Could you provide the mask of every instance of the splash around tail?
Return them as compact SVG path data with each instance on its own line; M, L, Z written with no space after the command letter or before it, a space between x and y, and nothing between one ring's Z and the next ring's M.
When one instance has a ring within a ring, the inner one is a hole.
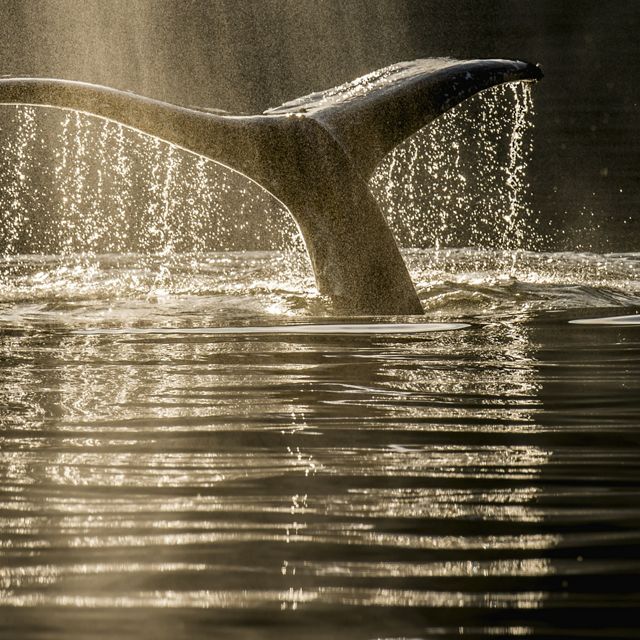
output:
M543 76L539 67L524 62L504 60L457 61L443 57L395 64L329 90L305 96L255 116L221 115L210 111L177 106L109 88L78 82L41 78L0 78L0 103L49 106L85 112L123 124L229 166L262 185L284 204L299 225L313 266L319 290L330 297L337 312L355 315L391 315L422 314L423 310L397 244L366 182L381 159L403 140L467 98L487 88L508 82L538 80Z

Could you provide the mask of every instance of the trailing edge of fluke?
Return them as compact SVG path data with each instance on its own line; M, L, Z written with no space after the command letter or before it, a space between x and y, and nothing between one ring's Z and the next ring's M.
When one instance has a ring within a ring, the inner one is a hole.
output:
M42 78L0 78L0 103L49 106L80 111L113 120L229 166L261 184L287 207L299 225L313 266L319 290L330 297L337 312L355 315L392 315L424 313L418 296L388 225L368 187L367 180L382 158L403 140L473 94L501 83L538 80L543 76L539 67L525 62L505 60L456 60L445 58L430 58L395 64L329 90L305 96L255 116L239 116L177 106L114 89L79 82Z

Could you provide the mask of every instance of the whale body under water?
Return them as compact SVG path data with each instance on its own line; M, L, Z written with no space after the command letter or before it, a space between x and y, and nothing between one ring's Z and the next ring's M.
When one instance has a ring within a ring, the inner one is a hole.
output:
M506 60L457 60L446 58L428 58L395 64L328 90L304 96L258 115L240 116L204 109L181 107L120 90L79 82L45 78L0 78L0 104L45 105L84 112L118 122L229 166L260 184L282 202L296 220L304 239L320 292L330 297L337 312L355 315L423 314L423 309L393 235L367 184L376 166L396 145L465 99L485 89L507 82L539 80L543 75L539 67L526 62Z

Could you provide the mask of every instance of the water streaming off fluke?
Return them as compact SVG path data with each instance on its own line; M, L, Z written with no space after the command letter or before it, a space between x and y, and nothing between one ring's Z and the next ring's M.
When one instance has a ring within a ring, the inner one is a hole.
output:
M2 251L4 256L35 253L67 255L134 252L167 255L211 250L256 249L296 250L300 241L295 223L279 203L251 180L226 167L111 121L76 112L50 108L1 105L0 139L4 142L0 158L0 180Z
M514 250L536 250L540 241L539 232L535 230L535 217L529 205L529 188L526 176L526 166L531 154L533 104L530 84L514 83L491 89L469 100L465 104L442 115L435 124L422 130L397 148L381 165L372 179L371 184L401 244L411 247L432 247L439 248L466 246Z

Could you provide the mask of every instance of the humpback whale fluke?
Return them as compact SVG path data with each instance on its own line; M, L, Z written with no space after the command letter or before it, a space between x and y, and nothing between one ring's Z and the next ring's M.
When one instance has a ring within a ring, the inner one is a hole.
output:
M0 104L46 105L80 111L113 120L219 162L241 172L265 187L287 207L300 227L314 270L319 290L331 298L336 309L350 314L415 314L424 312L388 224L368 188L367 180L381 159L404 139L471 95L504 82L539 80L543 75L538 67L525 62L504 60L461 61L439 57L395 64L326 91L305 96L255 116L222 115L211 110L181 107L118 90L79 82L40 78L0 78Z

